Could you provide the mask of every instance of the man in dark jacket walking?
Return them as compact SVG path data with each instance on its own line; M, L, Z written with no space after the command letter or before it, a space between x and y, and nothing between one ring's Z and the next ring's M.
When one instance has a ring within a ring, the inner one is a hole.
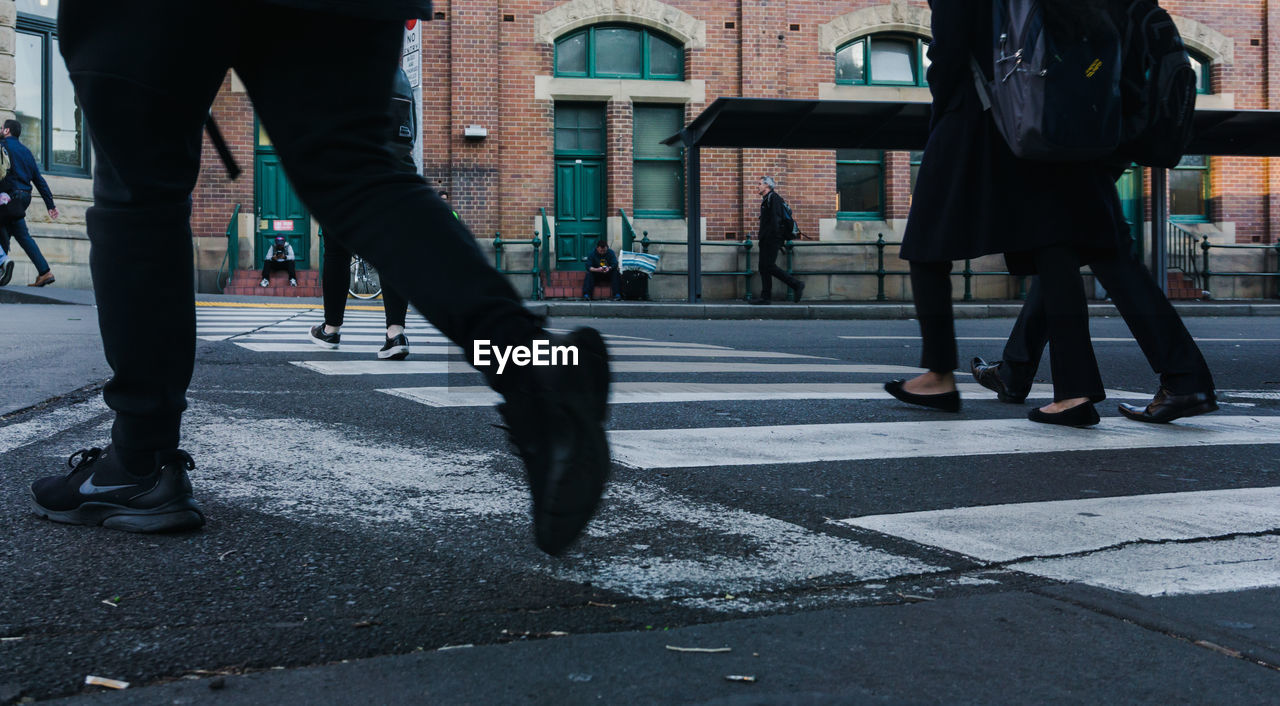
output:
M758 182L757 192L762 198L760 209L758 234L760 251L759 268L761 279L761 297L751 303L756 304L767 305L772 303L772 278L776 277L795 291L795 300L799 302L805 285L777 265L776 261L783 244L792 234L785 213L782 197L776 193L776 182L771 176L762 176Z
M470 234L420 176L400 168L385 143L394 72L399 62L405 19L431 17L429 0L119 0L62 0L59 9L60 46L96 151L95 204L87 213L91 265L105 355L114 372L103 397L115 414L110 447L76 453L71 473L37 480L31 488L35 513L53 520L143 532L196 528L205 521L187 476L195 461L178 447L180 421L195 359L195 315L192 268L172 265L192 261L191 192L198 176L202 134L214 98L230 68L242 79L264 128L270 133L290 182L329 235L365 257L449 339L476 357L472 361L505 400L499 409L526 468L532 499L535 541L546 553L559 554L583 531L602 495L611 461L603 426L607 410L609 367L603 339L593 328L552 336L481 253ZM577 348L577 366L506 366L504 372L480 360L483 349L505 349L507 361L523 350L546 345Z
M32 153L19 139L22 132L22 124L16 120L11 119L5 121L0 131L4 146L10 156L11 165L8 173L0 184L0 191L9 195L9 202L0 207L0 245L6 254L10 251L11 238L15 238L37 270L37 279L30 285L40 287L53 283L55 279L50 267L31 235L25 221L25 214L31 203L33 188L39 191L50 217L56 220L60 214L54 203L51 190L42 175ZM6 264L10 271L12 264Z

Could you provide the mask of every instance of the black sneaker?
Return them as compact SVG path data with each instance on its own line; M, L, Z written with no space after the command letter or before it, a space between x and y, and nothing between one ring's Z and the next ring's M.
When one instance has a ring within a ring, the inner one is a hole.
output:
M187 471L195 467L190 455L180 449L156 453L154 470L146 476L131 475L122 465L109 446L106 450L95 448L77 451L68 460L71 471L65 475L42 478L31 484L31 506L38 516L62 523L98 526L132 532L165 532L197 529L204 524L203 512L192 496L192 490Z
M0 286L6 286L11 280L15 263L12 259L8 259L3 265L0 265Z
M330 333L325 333L325 324L322 323L315 326L310 329L310 338L315 344L323 348L334 349L338 349L340 342L340 335L338 332Z
M583 531L597 508L611 468L610 454L604 429L610 381L608 354L603 339L596 330L582 327L566 335L548 335L552 346L576 346L579 352L578 366L527 367L504 392L505 402L498 406L511 440L525 464L532 497L535 540L538 547L552 556L562 553Z
M409 347L407 339L404 334L400 334L393 338L387 338L384 345L377 353L378 358L384 360L404 360L409 354Z

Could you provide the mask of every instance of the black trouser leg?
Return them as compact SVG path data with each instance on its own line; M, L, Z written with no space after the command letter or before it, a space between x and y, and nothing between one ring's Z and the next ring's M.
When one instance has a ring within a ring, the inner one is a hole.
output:
M776 277L793 289L798 289L800 282L776 264L781 250L782 242L770 239L762 239L759 244L760 252L761 300L772 300L772 278Z
M322 277L322 292L324 312L324 324L338 328L343 325L346 305L350 286L350 269L352 254L338 241L325 235Z
M610 279L610 283L612 294L615 298L621 295L622 284L620 274L616 268L609 271Z
M1089 333L1087 301L1085 297L1078 256L1072 248L1065 246L1053 246L1036 251L1034 257L1042 288L1043 305L1050 342L1050 360L1053 378L1055 401L1084 397L1096 402L1106 399Z
M1180 395L1211 391L1215 388L1212 375L1200 350L1174 308L1145 267L1131 253L1127 252L1115 259L1093 264L1092 269L1099 281L1107 290L1113 302L1137 341L1153 370L1160 375L1161 384L1173 394Z
M419 175L406 173L385 146L393 75L398 63L403 31L402 23L365 20L258 5L235 63L264 126L271 135L289 179L330 236L373 263L385 281L412 302L444 335L469 352L477 339L490 339L494 345L523 345L540 333L539 319L525 308L509 282L483 258L472 236ZM342 47L342 51L316 51L325 47Z
M592 296L596 280L596 273L589 270L584 273L583 288L583 296Z
M1043 306L1043 295L1039 278L1032 276L1028 287L1026 299L1004 348L999 373L1008 389L1018 395L1030 389L1049 338Z
M909 263L914 302L921 331L922 343L921 367L936 373L952 373L958 364L951 296L950 262L913 262Z
M389 327L396 326L406 327L408 301L393 288L383 282L381 294L383 301L385 325Z
M191 262L190 195L198 174L203 124L228 66L223 48L229 44L225 25L238 13L198 3L140 0L124 3L103 3L98 0L63 0L60 7L60 43L95 150L94 206L85 215L91 246L90 262L104 351L113 373L102 395L116 415L111 439L117 447L140 450L175 449L195 352L195 319L192 268L173 264Z
M290 260L282 264L287 273L290 280L297 280L296 261Z

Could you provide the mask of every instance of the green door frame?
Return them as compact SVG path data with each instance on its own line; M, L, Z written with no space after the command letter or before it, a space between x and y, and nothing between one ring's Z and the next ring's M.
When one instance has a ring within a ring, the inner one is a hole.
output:
M557 270L585 271L585 258L594 247L595 242L607 237L607 221L605 214L607 179L606 174L604 104L557 103L556 138L554 161L555 205L555 266ZM572 117L562 122L561 117Z
M278 235L284 235L293 248L298 269L312 269L311 258L311 226L309 212L288 181L280 164L276 151L255 115L254 185L255 243L254 251L255 267L260 267L273 239Z
M1133 243L1133 253L1141 262L1144 258L1145 212L1143 194L1143 167L1130 167L1117 182L1118 191L1124 217L1130 228L1130 233Z

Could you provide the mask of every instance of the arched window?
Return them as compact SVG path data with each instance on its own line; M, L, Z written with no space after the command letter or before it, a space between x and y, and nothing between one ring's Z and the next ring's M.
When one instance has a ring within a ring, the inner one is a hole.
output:
M1211 78L1209 68L1210 63L1208 59L1195 53L1189 53L1191 64L1197 78L1197 93L1202 94L1208 94L1212 93L1211 86Z
M925 75L929 63L926 54L926 39L916 36L897 34L877 34L860 38L839 48L836 53L836 83L851 85L927 86Z
M597 25L580 30L557 39L555 47L555 75L569 77L614 78L669 80L684 80L684 49L675 41L647 28L628 25Z

